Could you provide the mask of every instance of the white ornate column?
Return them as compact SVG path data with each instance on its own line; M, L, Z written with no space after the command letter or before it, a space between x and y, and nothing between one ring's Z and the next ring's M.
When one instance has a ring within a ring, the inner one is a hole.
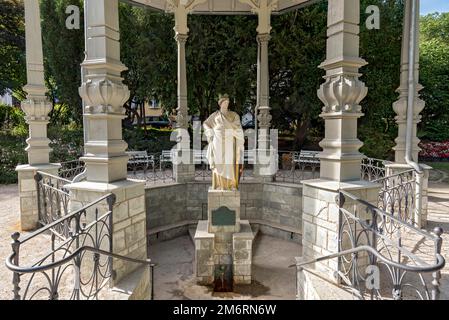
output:
M26 115L25 119L29 127L29 137L27 140L28 165L19 165L16 169L18 173L21 221L21 226L22 230L31 230L37 227L38 220L36 186L34 176L37 171L44 171L53 174L57 174L59 165L49 163L49 155L52 150L49 146L50 141L47 136L47 126L49 122L49 113L53 106L46 96L46 86L45 88L42 42L39 1L37 0L24 0L25 18L26 53L27 85L23 88L27 95L26 99L22 102L21 106Z
M188 133L190 118L188 108L188 98L186 62L186 45L189 31L187 21L189 12L197 5L207 0L168 0L168 10L174 14L175 22L175 39L177 43L178 60L177 65L178 70L177 77L177 99L178 103L177 110L177 139L178 143L173 151L174 153L173 173L175 178L178 183L183 183L193 181L195 176L195 166L193 162L193 155L192 151L191 140L187 133Z
M393 104L393 108L397 115L395 119L398 125L398 136L395 141L397 145L394 147L395 153L395 162L405 164L406 136L408 85L409 57L408 59L410 40L410 27L411 19L415 19L415 24L417 27L417 34L415 52L416 50L414 68L415 72L416 86L414 110L413 129L413 160L418 162L418 155L420 151L418 145L420 141L417 137L417 125L421 120L420 112L424 109L425 105L424 101L420 99L419 92L423 88L419 83L419 1L417 1L418 6L416 14L413 18L411 15L411 0L405 0L405 9L403 27L401 63L401 68L400 85L397 91L399 94L399 99Z
M85 4L86 24L86 57L82 65L84 72L84 80L79 90L84 103L83 115L86 124L84 128L86 137L84 161L87 169L87 180L69 185L71 199L70 204L71 210L75 210L93 201L106 194L112 193L116 195L116 201L113 208L113 247L114 253L146 260L147 254L145 198L144 181L127 180L127 165L128 157L125 152L128 144L122 139L122 120L125 116L123 105L129 98L129 90L123 83L122 72L127 69L120 61L119 11L118 0L86 0ZM114 259L113 268L116 274L115 282L119 280L138 266L134 264Z
M418 145L420 141L417 136L417 126L421 119L420 114L425 106L425 102L420 98L419 93L423 88L419 83L419 22L420 18L419 1L416 1L417 8L415 16L412 17L412 0L405 0L402 42L400 86L397 90L399 97L397 101L393 103L393 108L397 115L395 118L398 125L398 135L395 141L397 145L393 148L395 152L395 162L391 164L387 164L387 175L391 175L412 169L405 161L406 147L407 117L408 93L409 52L410 42L410 25L413 18L415 20L416 32L415 59L414 68L416 83L415 100L413 108L414 112L412 134L413 138L412 147L412 159L417 162L419 161L418 155L421 150ZM421 203L423 207L417 208L418 213L421 217L418 227L425 227L427 223L428 201L428 185L429 173L432 168L426 164L421 164L423 172L418 179L423 186L415 190L421 190L421 195L417 194L417 197L422 197Z
M264 181L271 181L275 173L272 167L267 162L275 161L273 157L272 150L270 150L270 133L272 117L270 113L269 70L269 52L268 47L271 36L271 13L277 8L278 0L261 0L257 2L250 0L240 0L240 2L247 4L251 7L253 12L258 15L257 39L258 47L257 76L257 104L256 108L257 112L258 130L257 135L258 157L255 169L256 175Z
M368 90L360 79L359 68L367 63L359 57L359 40L360 0L333 0L328 2L327 49L326 59L319 67L326 70L325 81L317 92L324 106L321 116L325 121L325 138L320 144L324 151L320 154L321 164L321 170L320 179L304 181L303 192L303 259L312 259L338 252L339 233L341 222L339 217L338 196L340 190L345 190L366 201L373 202L377 201L378 191L378 186L361 180L361 163L362 155L358 150L363 144L357 139L357 121L362 115L360 102L366 95ZM314 264L315 271L331 281L338 282L340 278L336 274L340 267L337 258ZM314 284L305 284L300 286L304 291ZM352 205L348 198L345 205ZM307 292L302 292L301 296L307 296Z

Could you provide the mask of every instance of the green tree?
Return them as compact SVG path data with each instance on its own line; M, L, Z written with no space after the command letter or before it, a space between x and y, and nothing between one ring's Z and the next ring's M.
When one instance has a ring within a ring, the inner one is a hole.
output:
M420 81L424 88L421 93L422 99L427 103L422 113L422 121L419 134L421 138L439 141L449 139L449 134L448 130L449 124L449 29L449 13L437 13L427 15L421 18L420 69Z
M312 6L283 15L273 17L273 35L270 47L270 91L273 120L273 127L286 130L294 129L294 141L292 147L297 150L302 148L312 129L317 128L321 133L323 126L319 116L322 104L317 95L317 90L323 81L324 72L317 67L325 58L326 46L327 2L321 2Z
M81 25L79 30L74 29L70 30L66 28L66 20L68 16L65 12L68 5L75 5L82 9L83 0L41 0L41 6L42 28L44 51L44 60L47 84L50 90L50 95L69 111L64 114L69 118L64 120L72 120L79 122L82 114L81 101L78 91L81 81L81 72L80 65L84 58L84 41L83 18L81 15ZM58 110L66 110L63 108L53 110L52 119L54 120L58 118Z
M399 86L400 78L400 61L403 23L404 2L399 0L362 0L361 5L360 55L369 63L361 69L362 79L368 88L368 94L361 104L365 116L360 119L359 139L364 142L364 146L361 150L365 155L384 159L392 157L392 149L397 133L397 126L394 119L396 115L392 107L398 96L396 90ZM365 12L367 5L377 5L380 10L380 30L367 30L364 21L369 16Z
M0 95L4 94L6 89L11 89L17 98L23 98L24 94L22 88L26 82L25 53L25 41L24 18L24 9L22 1L16 0L2 0L0 3L0 87Z

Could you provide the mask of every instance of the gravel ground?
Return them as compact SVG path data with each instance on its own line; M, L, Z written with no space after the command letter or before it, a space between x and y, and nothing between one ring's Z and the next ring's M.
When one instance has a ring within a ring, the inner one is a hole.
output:
M18 218L19 208L18 189L17 185L2 185L0 188L0 263L0 299L12 299L12 275L10 271L6 269L4 261L8 255L11 254L11 234L19 230Z

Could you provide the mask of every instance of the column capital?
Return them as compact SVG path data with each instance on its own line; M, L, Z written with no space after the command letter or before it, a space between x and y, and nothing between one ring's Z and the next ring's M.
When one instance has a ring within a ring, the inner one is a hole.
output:
M266 34L258 34L256 38L258 43L260 44L269 42L271 39L272 38L270 34L268 33L264 33Z
M189 37L189 35L187 34L176 33L175 37L174 37L177 42L183 44L185 44L187 41Z
M174 29L177 34L188 34L189 30L187 24L187 17L190 12L198 5L203 3L208 0L167 0L167 7L166 11L174 13L175 19L175 25Z
M261 0L257 1L251 0L238 0L242 3L246 4L251 7L252 12L258 15L259 23L256 31L260 34L269 34L271 31L271 15L272 11L276 10L278 6L278 0Z

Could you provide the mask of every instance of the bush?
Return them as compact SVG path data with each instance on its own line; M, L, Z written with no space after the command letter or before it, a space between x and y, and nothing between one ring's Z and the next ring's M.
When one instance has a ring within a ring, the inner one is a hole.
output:
M381 159L386 160L392 160L394 157L394 152L392 149L395 144L394 140L390 134L380 131L379 132L377 128L373 128L365 126L361 126L359 132L359 138L364 144L360 151L364 154L369 157Z
M128 149L131 150L142 151L146 151L149 153L159 153L163 150L170 150L177 143L170 141L170 137L173 130L163 129L153 129L155 128L148 129L148 133L146 136L143 129L137 128L131 129L124 129L123 133L124 139L128 144Z
M422 141L418 146L422 149L419 155L422 159L434 161L435 160L449 160L449 140L447 141L440 142Z
M23 164L27 163L27 154L25 151L26 144L25 142L26 136L17 135L13 135L5 131L0 131L0 184L12 184L17 182L17 174L15 171L16 166L19 164Z

